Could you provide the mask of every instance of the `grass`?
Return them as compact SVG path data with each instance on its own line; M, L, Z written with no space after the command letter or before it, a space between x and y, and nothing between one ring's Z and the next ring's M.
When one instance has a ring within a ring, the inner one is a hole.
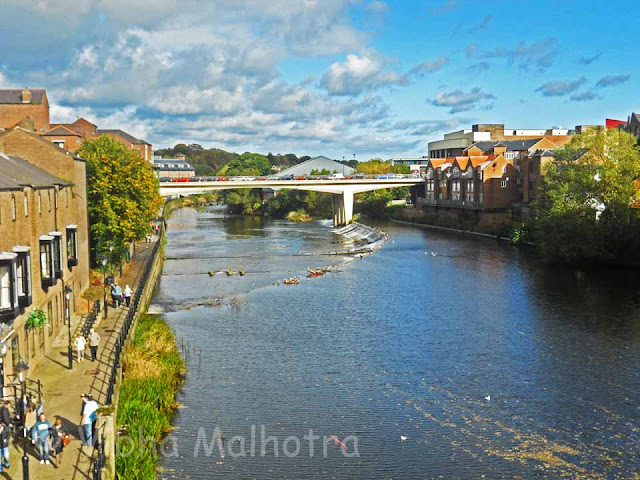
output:
M129 455L116 455L116 470L117 478L131 480L153 480L157 477L158 450L149 439L153 439L158 444L171 429L171 420L177 405L175 398L176 393L184 381L185 364L176 345L174 334L163 319L149 315L142 315L139 320L132 346L126 352L124 362L125 377L121 387L118 406L117 423L137 448L131 449L127 441L121 443L123 449ZM143 439L139 439L142 430Z

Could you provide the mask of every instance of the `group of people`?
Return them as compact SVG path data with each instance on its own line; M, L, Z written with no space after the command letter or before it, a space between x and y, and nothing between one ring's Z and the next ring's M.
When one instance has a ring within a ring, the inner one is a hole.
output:
M24 418L18 413L12 416L10 400L5 400L0 410L0 474L4 468L10 468L10 460L9 447L12 434L20 434L26 438L30 438L33 445L37 447L40 463L50 465L52 456L56 466L61 466L64 448L70 443L71 438L63 425L62 419L58 417L52 425L43 411L42 404L36 406L31 397L27 396L22 400L24 404ZM92 446L97 439L96 434L97 412L99 406L90 393L81 395L82 404L80 414L80 423L82 428L79 435L85 446Z
M111 286L111 295L114 308L120 308L124 303L128 308L130 305L131 297L133 292L129 285L126 285L124 291L115 281Z
M75 338L74 343L77 353L77 361L79 362L85 360L85 350L89 347L91 354L91 361L95 362L97 358L97 353L100 341L100 336L92 327L88 336L88 339L84 337L83 333L80 331Z

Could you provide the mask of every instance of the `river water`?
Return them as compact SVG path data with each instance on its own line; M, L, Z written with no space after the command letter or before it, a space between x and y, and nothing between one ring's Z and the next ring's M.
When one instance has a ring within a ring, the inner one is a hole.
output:
M230 217L217 207L178 210L168 222L166 263L151 309L162 309L188 357L188 376L174 421L175 428L165 443L162 479L272 479L575 478L631 478L639 469L640 314L639 275L630 271L588 272L548 265L505 244L489 240L393 224L380 225L390 239L377 253L355 260L327 253L349 249L349 243L335 234L327 221L303 224L249 217ZM305 269L338 264L338 271L307 280ZM277 284L280 279L302 276L299 285ZM220 273L229 269L245 271L243 276Z

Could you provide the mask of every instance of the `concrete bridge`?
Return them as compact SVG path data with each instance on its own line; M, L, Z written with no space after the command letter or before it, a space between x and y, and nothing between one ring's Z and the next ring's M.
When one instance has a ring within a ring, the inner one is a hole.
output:
M378 178L350 179L314 180L262 180L240 181L235 180L215 181L171 182L160 182L160 194L165 197L175 197L228 189L260 189L267 188L276 190L283 189L291 189L313 191L333 194L333 220L334 226L342 226L352 222L353 214L354 194L381 189L400 187L409 187L425 181L421 178L415 177L382 179Z

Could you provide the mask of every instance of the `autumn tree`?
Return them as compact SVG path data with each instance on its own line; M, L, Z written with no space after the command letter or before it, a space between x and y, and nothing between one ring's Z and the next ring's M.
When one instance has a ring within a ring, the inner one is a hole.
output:
M94 254L103 255L111 242L115 253L120 254L131 242L142 239L151 231L150 221L156 217L163 201L159 193L157 180L150 164L145 161L135 152L108 136L104 136L85 142L78 153L87 163L87 195L92 247Z

